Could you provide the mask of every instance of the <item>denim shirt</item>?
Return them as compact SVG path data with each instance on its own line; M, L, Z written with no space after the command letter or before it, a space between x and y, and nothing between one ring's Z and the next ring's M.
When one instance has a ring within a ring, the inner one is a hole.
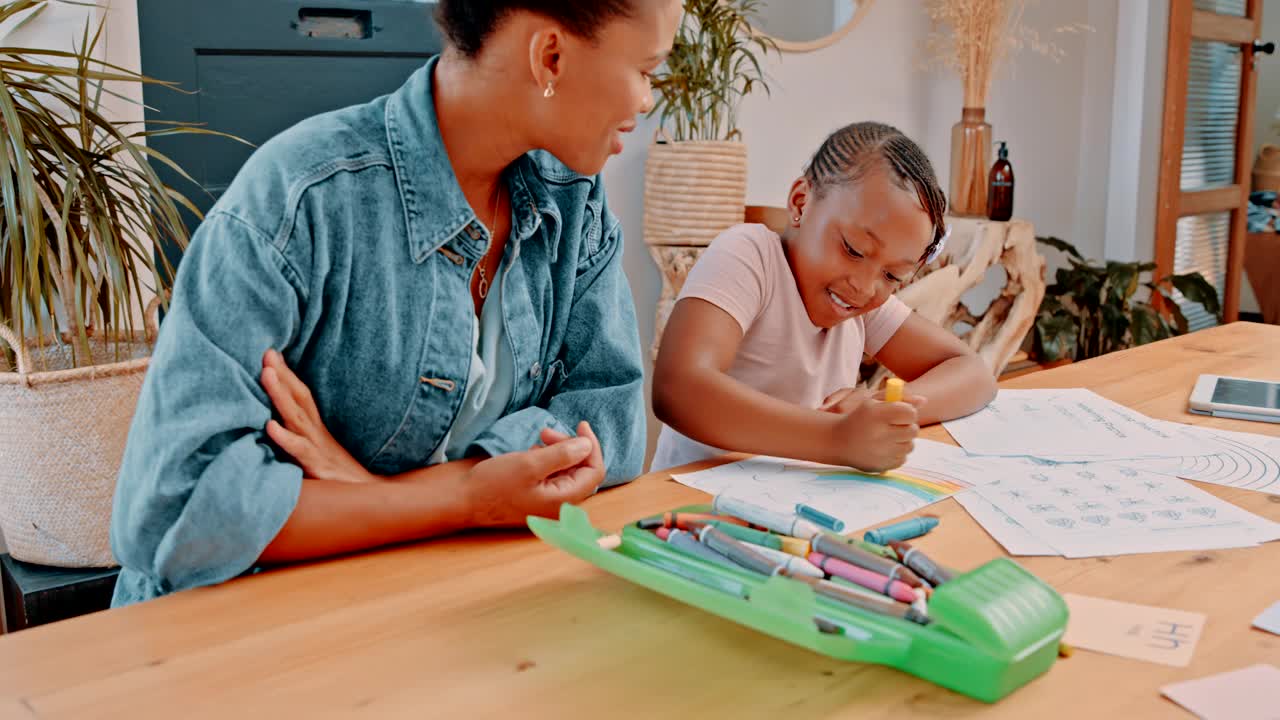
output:
M138 401L118 479L111 525L112 549L122 568L112 604L122 605L185 589L222 582L249 571L289 518L299 497L303 474L264 434L273 406L259 383L263 351L275 347L311 389L328 429L355 458L375 473L392 474L423 467L445 438L463 402L472 355L475 312L469 282L487 244L487 231L461 192L440 136L432 94L433 58L392 95L306 120L269 141L256 151L200 225L179 267L172 299ZM641 352L632 296L622 268L621 228L606 204L602 179L579 175L542 150L520 157L503 174L512 206L511 231L503 259L501 311L516 378L505 414L470 444L489 456L528 449L546 426L571 434L579 420L589 420L602 445L609 485L627 481L641 471L645 439Z

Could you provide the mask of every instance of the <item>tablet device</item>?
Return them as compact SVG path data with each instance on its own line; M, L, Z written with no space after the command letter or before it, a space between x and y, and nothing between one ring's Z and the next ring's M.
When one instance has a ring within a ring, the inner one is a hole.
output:
M1192 412L1209 416L1280 423L1280 382L1204 374L1200 375L1190 397L1189 405Z

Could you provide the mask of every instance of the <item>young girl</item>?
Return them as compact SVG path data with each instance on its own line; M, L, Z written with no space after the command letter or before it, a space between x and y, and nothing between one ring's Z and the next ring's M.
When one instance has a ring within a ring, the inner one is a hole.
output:
M942 248L945 200L929 161L919 146L893 127L867 122L842 127L824 142L788 195L789 225L781 236L762 225L740 224L718 237L691 271L663 335L653 383L654 409L664 423L652 467L662 469L733 451L771 455L842 465L878 472L902 465L921 425L966 415L986 405L996 394L995 378L979 357L951 333L915 314L893 294ZM905 401L890 403L856 386L862 354L869 354L909 384Z

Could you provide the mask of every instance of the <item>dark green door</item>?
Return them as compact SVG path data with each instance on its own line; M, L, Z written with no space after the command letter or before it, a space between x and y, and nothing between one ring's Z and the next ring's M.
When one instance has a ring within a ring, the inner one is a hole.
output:
M157 87L145 87L146 121L177 120L204 123L208 128L234 134L257 145L306 117L369 100L392 91L441 47L441 39L431 17L435 4L410 0L309 0L138 0L142 71L148 76L178 83L190 95ZM252 148L228 140L203 136L175 136L155 138L149 144L184 168L202 187L195 187L160 162L151 163L167 182L185 193L203 212L208 210L252 152ZM178 260L175 248L166 244L164 250L175 264ZM197 220L189 215L188 228L194 231Z

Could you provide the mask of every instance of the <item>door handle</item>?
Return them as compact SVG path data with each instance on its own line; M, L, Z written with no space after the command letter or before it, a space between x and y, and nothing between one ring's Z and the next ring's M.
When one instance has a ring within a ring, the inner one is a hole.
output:
M1260 40L1255 40L1252 44L1252 48L1255 54L1273 54L1276 48L1275 42L1264 42Z
M301 35L313 38L338 39L371 39L374 29L372 22L372 12L368 10L333 8L301 8L298 14L298 20L290 24Z

